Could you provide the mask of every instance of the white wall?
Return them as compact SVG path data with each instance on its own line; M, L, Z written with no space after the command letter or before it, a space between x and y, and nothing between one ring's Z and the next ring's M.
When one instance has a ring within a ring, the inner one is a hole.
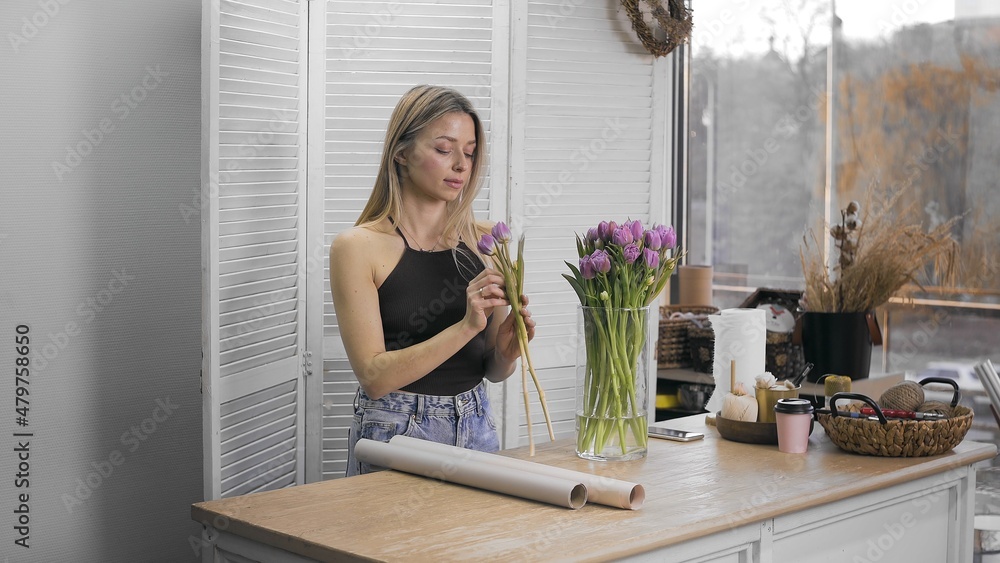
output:
M5 0L0 6L3 137L0 161L0 367L0 553L10 561L195 561L189 538L201 532L189 516L190 503L201 500L200 295L200 227L198 218L182 211L198 209L200 109L200 5L198 1L104 0L96 3L64 0ZM14 338L17 325L30 326L29 426L15 426ZM28 494L29 550L15 544L20 494ZM27 486L15 487L17 442L29 441ZM13 432L31 432L31 437L14 437Z

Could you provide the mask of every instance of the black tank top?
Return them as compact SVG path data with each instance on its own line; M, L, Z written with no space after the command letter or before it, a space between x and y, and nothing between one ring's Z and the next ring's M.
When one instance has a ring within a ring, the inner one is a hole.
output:
M457 250L419 251L411 248L397 228L407 247L400 260L378 289L379 303L386 350L390 351L408 347L429 339L462 319L466 311L466 293L469 282L485 268L482 262L460 241ZM406 386L401 390L415 393L452 396L470 390L480 383L485 375L486 330L478 334L458 352L425 376Z

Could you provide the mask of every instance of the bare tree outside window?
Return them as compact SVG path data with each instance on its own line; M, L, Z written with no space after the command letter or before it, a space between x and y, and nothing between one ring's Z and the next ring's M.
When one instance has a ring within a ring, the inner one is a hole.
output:
M880 361L873 361L873 369L914 372L930 369L964 369L984 357L1000 360L1000 269L995 258L1000 250L1000 4L981 0L873 2L858 0L736 0L721 4L692 0L697 20L690 53L688 155L688 262L714 265L715 300L719 306L737 306L755 287L802 289L804 280L798 251L809 228L823 234L823 217L828 221L851 200L861 200L872 184L883 190L904 190L903 200L917 211L914 219L929 229L957 216L952 236L960 243L960 261L954 285L926 275L909 304L895 300L878 312L888 338Z

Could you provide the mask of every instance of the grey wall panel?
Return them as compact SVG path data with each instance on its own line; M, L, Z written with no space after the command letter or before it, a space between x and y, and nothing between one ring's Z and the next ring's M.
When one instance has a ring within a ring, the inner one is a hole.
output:
M2 135L0 145L0 554L10 561L195 561L189 538L201 532L189 518L189 504L201 500L200 291L200 229L198 211L200 140L200 3L196 1L110 0L87 2L63 0L4 0L0 5L0 56ZM18 324L30 326L27 427L17 425L14 337ZM28 494L29 550L17 544L19 494ZM24 440L29 442L27 486L16 487L19 460L14 449Z

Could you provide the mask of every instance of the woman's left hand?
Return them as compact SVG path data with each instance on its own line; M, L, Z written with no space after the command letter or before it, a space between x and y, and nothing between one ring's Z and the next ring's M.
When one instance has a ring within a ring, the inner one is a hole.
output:
M515 315L512 310L499 326L496 337L496 350L500 358L509 363L514 361L520 356L521 352L517 336ZM527 309L528 299L525 295L521 295L521 302L520 313L524 320L528 341L533 339L535 332L535 322L531 317L531 312Z

